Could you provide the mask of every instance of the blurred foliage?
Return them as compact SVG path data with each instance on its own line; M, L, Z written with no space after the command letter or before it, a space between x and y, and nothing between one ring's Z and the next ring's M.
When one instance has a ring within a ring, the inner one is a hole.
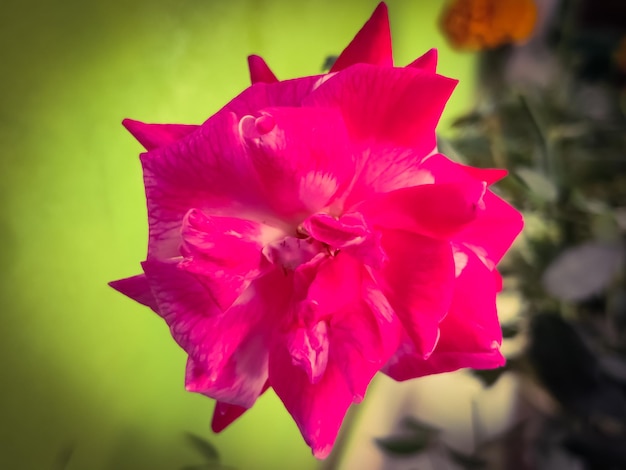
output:
M524 213L525 229L499 268L504 278L504 291L520 294L523 300L520 322L502 325L505 339L525 335L527 345L521 354L509 359L506 369L515 372L527 386L521 399L531 405L519 429L511 429L498 439L498 459L485 459L485 443L477 443L475 456L450 455L450 460L463 468L558 469L626 469L626 283L625 266L626 216L626 2L619 0L569 0L537 2L542 12L541 26L526 46L505 46L480 53L480 86L476 108L453 123L454 134L440 143L440 151L472 166L508 168L510 175L493 189ZM474 371L487 387L496 382L504 370Z

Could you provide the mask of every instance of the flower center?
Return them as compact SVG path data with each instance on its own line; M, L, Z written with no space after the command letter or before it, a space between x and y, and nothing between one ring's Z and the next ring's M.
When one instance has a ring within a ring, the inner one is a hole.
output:
M263 253L268 260L274 264L282 267L287 270L294 270L300 265L308 262L320 253L324 252L327 247L322 243L310 237L304 238L298 236L294 237L289 236L282 239L267 244L263 249Z

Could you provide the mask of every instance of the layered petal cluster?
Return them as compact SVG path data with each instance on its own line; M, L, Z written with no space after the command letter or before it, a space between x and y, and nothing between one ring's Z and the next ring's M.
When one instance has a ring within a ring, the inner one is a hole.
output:
M329 454L348 406L363 399L371 379L380 370L398 381L464 367L493 368L505 363L499 349L502 338L494 303L500 280L495 267L522 227L521 215L488 188L506 172L465 167L436 152L435 128L456 81L436 74L436 51L432 50L406 67L393 67L387 8L382 3L326 75L279 81L259 56L248 58L253 84L200 126L164 125L127 120L123 123L147 150L141 156L149 216L149 244L142 274L110 283L114 288L157 312L168 324L174 339L187 352L186 389L217 399L212 428L218 432L235 420L270 386L281 399L318 459Z

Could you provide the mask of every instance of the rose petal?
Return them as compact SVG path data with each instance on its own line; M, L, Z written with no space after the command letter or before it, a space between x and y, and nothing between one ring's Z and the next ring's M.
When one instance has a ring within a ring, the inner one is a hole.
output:
M230 309L222 313L204 287L191 275L177 268L175 264L156 261L145 261L143 266L157 300L160 314L168 324L175 340L189 355L186 378L186 386L189 391L194 391L231 404L250 407L259 395L267 378L267 363L269 344L279 313L286 309L291 292L289 283L282 272L273 272L255 281Z
M142 274L110 282L109 285L116 290L143 305L149 307L157 313L157 304L145 275Z
M217 114L226 114L233 113L240 119L247 115L254 115L262 109L270 107L296 107L301 105L304 98L310 94L313 89L318 86L323 76L318 75L288 80L284 80L271 83L258 82L246 89L222 108Z
M242 121L242 134L253 163L265 191L265 199L269 201L274 212L281 215L283 219L300 222L312 212L316 212L330 203L335 195L348 185L354 172L354 167L348 140L341 115L334 110L322 109L288 108L266 108L257 119L249 116Z
M188 135L200 127L196 125L172 124L148 124L138 121L129 119L125 119L121 122L127 130L143 145L146 150L151 150L168 145Z
M179 255L180 229L184 215L194 207L216 214L263 219L267 210L263 203L256 173L243 147L239 134L239 123L233 114L220 114L210 119L192 134L166 147L162 147L142 155L150 231L149 236L148 258L167 259Z
M302 227L315 239L326 244L333 250L340 250L360 260L365 264L371 266L376 269L380 269L387 257L380 244L380 235L371 228L360 213L345 214L338 219L323 213L317 213L305 220Z
M358 210L366 217L369 223L389 229L399 229L414 232L434 238L443 239L449 239L475 220L482 204L482 197L486 188L486 184L476 181L469 182L424 185L401 189L380 195L358 206Z
M216 401L211 426L213 432L218 433L230 425L249 409L238 405L234 405L224 402ZM262 395L269 387L269 382L267 381L261 392Z
M321 379L315 384L311 383L305 371L300 367L293 364L291 355L285 346L277 345L270 353L269 370L270 383L278 396L294 419L306 442L312 449L314 456L320 459L327 457L331 450L346 412L352 401L353 396L347 385L342 371L334 363L329 363Z
M395 230L383 230L382 245L389 258L380 273L373 272L377 281L413 342L419 354L426 357L430 355L437 344L439 323L448 312L454 287L454 262L450 243L416 234Z
M342 251L335 258L329 258L320 264L316 276L308 290L307 297L303 303L311 308L307 316L301 316L298 320L306 322L329 322L325 331L329 346L329 361L334 361L343 372L355 400L361 400L371 379L386 362L396 349L399 341L400 325L381 292L359 261Z
M257 55L248 55L248 61L251 83L253 84L261 82L267 83L271 83L278 82L278 80L274 74L263 59L263 58Z
M382 66L393 66L391 35L389 25L388 10L386 4L381 2L377 7L370 18L356 35L350 43L339 56L330 70L330 73L337 72L357 63L364 63Z
M523 219L521 213L491 191L487 191L483 198L485 210L479 212L475 223L468 225L451 239L463 245L476 253L489 268L494 269L523 228Z
M332 107L341 111L350 137L355 144L357 176L344 205L347 209L373 192L383 192L418 183L406 183L418 177L415 172L419 163L432 152L436 145L435 128L445 105L457 81L413 68L387 68L358 64L334 76L323 83L303 101L304 106L321 107Z
M180 268L196 275L202 284L206 286L220 308L226 310L247 289L251 282L269 271L272 267L263 254L263 246L285 235L282 231L253 221L228 217L208 216L196 209L191 209L185 217L181 232L183 240L182 249L185 259L179 264Z
M416 68L424 70L432 73L436 73L437 64L438 60L438 52L436 48L431 49L408 65L406 67Z
M310 382L313 384L317 383L323 375L326 369L328 361L329 344L328 337L328 327L326 321L321 321L310 327L295 328L287 334L287 341L288 349L291 355L293 364L299 366L306 372Z
M506 361L498 349L503 339L495 305L496 290L497 286L492 272L469 250L459 247L457 254L463 254L463 265L456 279L453 299L448 314L440 324L440 338L432 355L426 360L416 351L410 341L405 342L383 370L388 375L396 380L405 380L426 375L446 372L469 367L480 369L493 368L503 366Z
M350 134L356 142L383 142L412 148L414 152L425 156L432 151L436 143L434 132L444 107L458 81L417 69L377 67L365 64L357 64L325 81L304 100L303 104L307 106L334 107L341 110Z
M482 199L484 210L479 211L475 221L467 226L453 237L452 240L473 250L492 270L510 246L523 227L523 219L519 212L488 189ZM453 162L442 155L438 154L430 157L422 163L421 168L432 176L433 182L437 184L454 183L482 180L490 184L507 174L501 170L482 169L467 167Z

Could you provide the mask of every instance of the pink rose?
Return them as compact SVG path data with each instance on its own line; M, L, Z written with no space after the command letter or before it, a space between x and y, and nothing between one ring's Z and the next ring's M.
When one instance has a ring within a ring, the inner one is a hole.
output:
M115 289L151 308L166 320L173 337L188 354L185 388L217 399L212 428L218 432L240 416L270 386L280 397L318 459L328 456L348 407L364 398L368 384L379 370L399 381L465 367L492 368L505 364L499 349L501 336L494 300L500 285L496 265L523 226L520 214L487 188L507 172L464 167L436 152L435 126L457 81L435 74L436 51L432 50L404 68L393 67L387 8L382 3L326 75L278 81L260 57L249 57L252 85L200 126L147 124L129 120L123 123L148 151L141 155L149 216L149 242L144 274L110 283Z

